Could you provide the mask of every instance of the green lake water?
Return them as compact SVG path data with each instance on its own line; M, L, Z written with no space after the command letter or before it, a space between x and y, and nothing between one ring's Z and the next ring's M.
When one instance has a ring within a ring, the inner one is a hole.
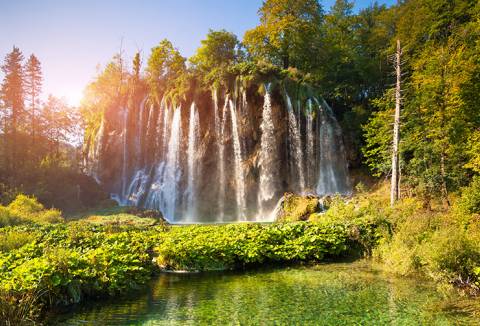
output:
M474 301L469 301L454 294L445 295L437 292L432 284L420 279L396 278L375 270L366 261L351 263L322 264L314 266L235 272L191 274L163 274L155 278L146 290L130 297L90 303L69 308L67 312L57 315L51 324L60 325L480 325L480 320L475 318Z

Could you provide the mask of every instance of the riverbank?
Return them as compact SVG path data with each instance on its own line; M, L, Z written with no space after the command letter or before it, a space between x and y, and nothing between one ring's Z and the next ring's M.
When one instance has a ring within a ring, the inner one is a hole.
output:
M367 247L381 238L377 231L379 225L366 221L357 221L349 223L323 222L307 222L264 224L238 224L207 226L134 225L130 218L124 219L118 218L117 223L99 224L97 219L54 224L26 224L1 228L3 239L15 239L16 246L7 247L0 255L0 268L2 319L14 323L37 318L49 307L77 303L88 299L120 294L143 287L157 271L164 270L179 270L200 271L242 269L271 264L284 264L296 262L329 260L362 253L371 249Z
M371 257L385 272L402 277L422 275L443 292L460 293L466 297L478 294L480 268L479 223L477 212L468 210L475 205L476 189L467 189L455 202L454 207L447 210L439 206L427 208L415 198L406 198L391 209L385 190L380 187L376 191L360 192L350 199L332 198L325 213L294 214L304 219L307 215L307 221L294 221L293 215L286 218L291 222L262 224L254 223L176 226L167 225L159 218L150 214L137 214L117 211L112 215L95 215L68 222L63 221L58 211L45 209L32 198L23 197L6 207L1 207L0 248L0 319L15 324L38 320L51 308L115 296L144 288L154 276L163 271L185 271L254 270L267 266L288 266L303 263L333 262L349 257Z

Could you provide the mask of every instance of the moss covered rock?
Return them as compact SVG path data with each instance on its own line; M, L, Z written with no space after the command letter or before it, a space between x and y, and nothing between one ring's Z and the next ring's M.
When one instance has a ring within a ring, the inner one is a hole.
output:
M278 208L277 213L276 220L280 222L304 221L308 220L311 214L319 212L321 208L319 204L319 198L311 195L303 196L291 193L285 193L280 203L280 207Z

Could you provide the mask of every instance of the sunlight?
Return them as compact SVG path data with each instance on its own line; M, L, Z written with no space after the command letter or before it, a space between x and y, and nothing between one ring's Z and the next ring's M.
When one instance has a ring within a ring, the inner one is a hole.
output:
M65 92L62 97L66 101L68 105L72 106L77 107L79 106L83 97L83 91L79 90L69 90Z

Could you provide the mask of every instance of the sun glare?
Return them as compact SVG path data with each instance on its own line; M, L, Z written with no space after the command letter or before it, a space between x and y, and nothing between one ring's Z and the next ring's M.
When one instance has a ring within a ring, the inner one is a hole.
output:
M70 106L79 106L83 97L83 92L81 91L75 90L71 90L64 93L63 97Z

